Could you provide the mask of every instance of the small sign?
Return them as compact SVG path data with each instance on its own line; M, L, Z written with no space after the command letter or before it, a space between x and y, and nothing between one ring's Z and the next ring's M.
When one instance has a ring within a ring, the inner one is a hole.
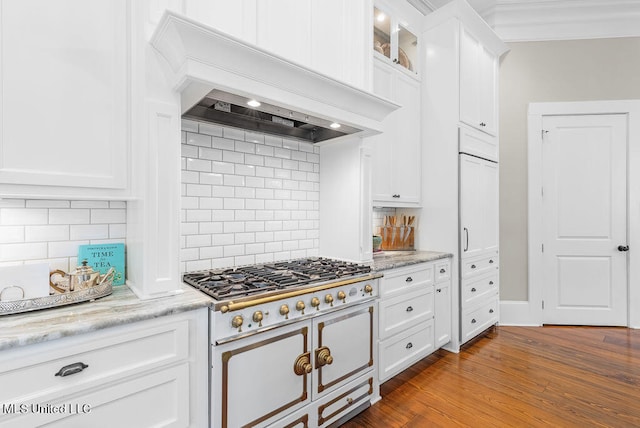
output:
M111 267L115 267L115 275L113 281L113 285L121 285L125 283L125 247L123 243L115 243L111 244L80 245L78 252L78 264L87 259L87 264L102 274L106 274Z

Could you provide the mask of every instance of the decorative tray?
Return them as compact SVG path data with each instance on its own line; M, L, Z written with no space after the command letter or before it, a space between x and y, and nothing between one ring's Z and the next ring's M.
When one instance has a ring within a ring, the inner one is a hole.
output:
M56 292L55 294L43 297L28 299L5 301L0 301L0 315L6 315L56 307L88 301L94 300L111 294L113 290L112 285L112 280L106 280L99 284L85 289L76 291L60 293Z

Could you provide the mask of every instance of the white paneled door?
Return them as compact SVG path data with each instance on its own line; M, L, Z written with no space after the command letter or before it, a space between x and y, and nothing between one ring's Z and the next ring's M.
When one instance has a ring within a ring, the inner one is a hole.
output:
M576 115L572 116L543 116L542 169L542 211L544 288L543 293L543 324L594 325L627 325L627 174L626 161L627 139L627 115Z

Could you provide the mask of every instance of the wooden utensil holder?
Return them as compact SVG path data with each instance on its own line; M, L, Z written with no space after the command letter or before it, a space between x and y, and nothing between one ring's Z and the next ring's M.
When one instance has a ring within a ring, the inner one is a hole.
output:
M381 226L378 233L382 238L381 250L393 251L410 250L414 250L415 232L415 228L412 226Z

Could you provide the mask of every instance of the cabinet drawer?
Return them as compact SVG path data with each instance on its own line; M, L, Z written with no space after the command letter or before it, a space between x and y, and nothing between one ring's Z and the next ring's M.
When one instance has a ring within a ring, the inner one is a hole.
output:
M498 321L498 296L496 295L488 298L486 302L476 308L463 313L461 324L462 339L462 343L466 342Z
M469 308L488 296L494 295L498 293L499 285L499 277L498 272L496 269L495 271L481 276L465 279L462 280L462 308Z
M498 269L499 265L499 258L497 252L492 254L488 254L461 261L461 277L465 278Z
M389 337L404 330L416 324L433 318L434 311L433 307L434 303L433 285L417 291L381 301L379 305L380 309L379 318L380 325L379 336L382 339Z
M425 263L405 268L395 269L385 272L381 282L381 296L387 296L414 289L421 288L433 284L434 280L434 275L435 263Z
M478 156L487 160L498 161L498 140L497 138L478 131L462 127L460 129L459 151L460 152Z
M158 371L153 371L141 376L132 376L115 383L108 383L83 392L81 395L57 396L44 402L35 403L46 409L47 404L58 409L58 412L31 411L0 416L0 426L7 428L13 427L17 428L43 426L55 428L92 427L189 427L189 400L185 399L189 393L189 366L187 362Z
M422 358L431 353L434 349L434 323L432 319L417 326L415 326L396 336L380 342L379 347L379 378L381 382L400 372Z
M450 260L441 262L437 262L435 265L435 283L442 281L450 279Z
M39 346L20 348L4 352L2 370L0 374L0 384L13 386L10 388L0 388L0 402L37 402L51 395L59 396L73 391L77 393L80 388L89 387L146 370L182 360L186 360L188 352L189 320L181 320L173 323L116 334L110 334L69 347L65 347L61 344L45 347ZM63 368L77 363L82 363L88 366L81 371L67 376L55 375Z

